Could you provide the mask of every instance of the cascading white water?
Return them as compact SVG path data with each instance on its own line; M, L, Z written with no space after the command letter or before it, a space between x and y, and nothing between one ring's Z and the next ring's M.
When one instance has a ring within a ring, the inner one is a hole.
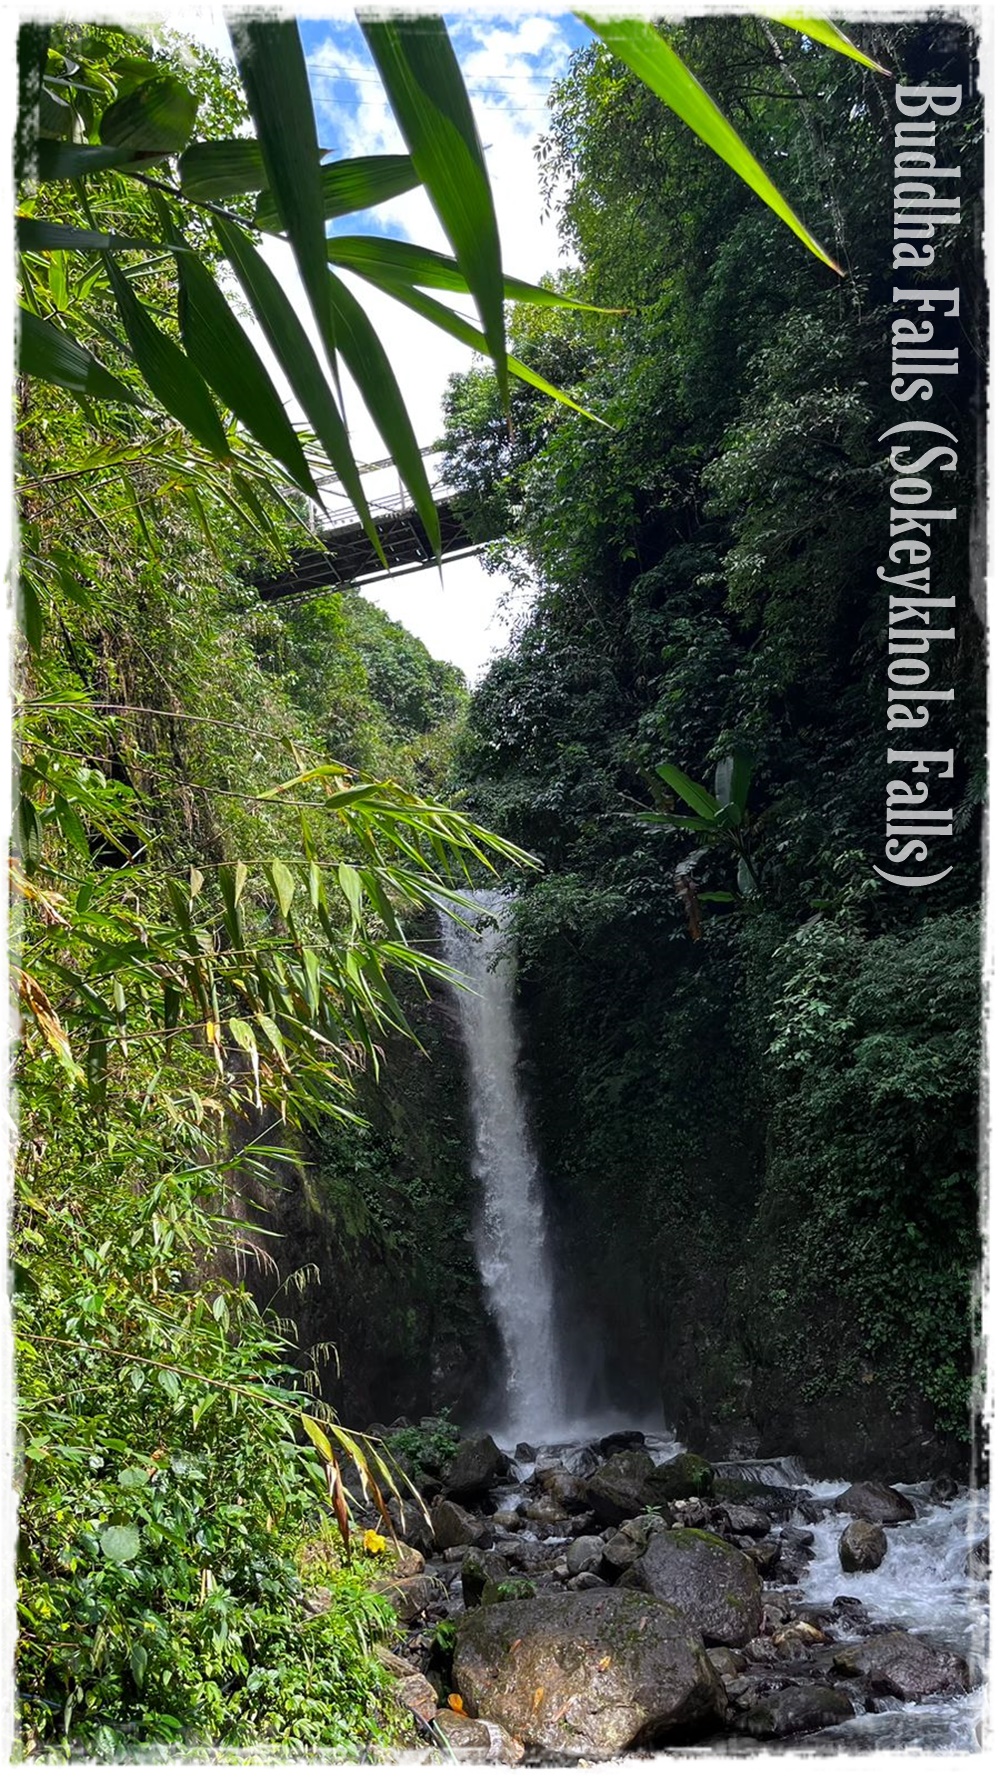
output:
M567 1405L559 1352L553 1283L538 1162L532 1148L517 1073L518 1047L515 1015L515 972L507 924L511 900L497 891L479 891L473 897L481 913L492 916L480 932L469 931L444 915L440 921L446 961L465 977L473 991L459 990L456 996L467 1063L475 1144L473 1171L484 1189L475 1231L477 1260L491 1309L499 1327L506 1359L506 1437L535 1441L567 1423Z

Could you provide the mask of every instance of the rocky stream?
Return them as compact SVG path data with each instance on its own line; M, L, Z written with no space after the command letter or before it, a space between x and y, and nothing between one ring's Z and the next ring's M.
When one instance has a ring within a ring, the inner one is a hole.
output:
M416 1477L429 1509L392 1507L401 1541L384 1581L400 1617L400 1647L385 1657L415 1726L411 1760L572 1766L693 1746L723 1753L789 1749L971 1751L978 1749L985 1650L986 1501L944 1477L918 1485L813 1480L792 1459L709 1464L661 1433L623 1432L504 1452L488 1434L464 1439L444 1472Z

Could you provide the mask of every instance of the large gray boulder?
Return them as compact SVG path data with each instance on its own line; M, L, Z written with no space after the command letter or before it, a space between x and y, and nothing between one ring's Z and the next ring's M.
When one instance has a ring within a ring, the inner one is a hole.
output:
M638 1593L619 1589L545 1595L531 1600L485 1606L459 1619L453 1678L467 1708L501 1725L513 1736L548 1753L583 1758L609 1758L630 1747L650 1743L676 1727L718 1716L725 1700L700 1638L688 1631L679 1613Z
M622 1575L621 1585L643 1591L678 1609L690 1629L710 1643L741 1647L756 1634L762 1619L762 1585L758 1569L746 1554L711 1533L692 1529L666 1530L654 1534L636 1563Z
M509 1579L509 1570L507 1562L499 1552L470 1549L469 1553L464 1560L461 1571L461 1582L463 1602L466 1607L476 1607L486 1598L495 1597L495 1593L486 1591Z
M485 1546L491 1542L491 1533L481 1520L454 1501L439 1499L431 1509L431 1519L434 1545L441 1551L460 1546Z
M574 1577L586 1572L597 1573L601 1565L605 1547L601 1538L596 1536L580 1536L570 1543L564 1555L569 1576Z
M648 1501L650 1480L655 1467L652 1457L644 1449L619 1450L598 1467L585 1483L586 1504L601 1524L613 1526L641 1514Z
M885 1532L881 1525L874 1525L863 1519L855 1519L845 1528L839 1540L838 1551L842 1569L847 1573L875 1571L881 1564L888 1548Z
M833 1511L849 1513L854 1519L862 1519L871 1524L893 1526L916 1519L916 1509L909 1499L895 1489L879 1482L863 1482L855 1484L828 1503Z
M836 1648L831 1665L838 1674L867 1680L875 1694L888 1694L909 1702L939 1693L963 1692L969 1690L969 1675L965 1662L948 1651L935 1649L904 1629L867 1636L861 1641Z
M485 1434L478 1437L465 1439L459 1443L442 1479L442 1486L445 1494L456 1500L477 1500L486 1494L506 1461L491 1435Z

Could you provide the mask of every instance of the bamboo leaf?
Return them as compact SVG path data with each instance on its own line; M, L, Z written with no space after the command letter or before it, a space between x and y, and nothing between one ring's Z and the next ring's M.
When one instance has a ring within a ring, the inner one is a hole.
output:
M875 61L856 46L837 26L827 19L787 12L783 9L757 5L754 9L763 15L844 55L859 62L875 72L889 76L890 71Z
M401 280L377 277L369 270L364 275L369 282L471 349L488 355L487 341L479 329L440 302ZM563 405L603 426L609 424L561 391L517 358L508 354L507 367L511 374Z
M333 162L320 168L323 215L328 220L373 207L419 186L420 181L410 156L397 154L360 157ZM277 204L267 186L261 188L261 196L254 215L255 226L271 232L281 227Z
M68 334L24 308L20 308L18 367L20 373L92 398L137 404L137 396Z
M281 860L273 860L269 868L269 875L277 897L280 912L283 918L287 918L295 892L295 882L291 872Z
M114 168L122 168L135 159L133 152L124 146L102 147L41 139L37 145L35 175L40 182L77 179Z
M437 16L360 20L362 28L420 180L429 195L477 306L504 400L509 392L501 248L485 157L458 62L443 20Z
M316 1420L304 1413L300 1415L301 1423L307 1435L326 1463L332 1466L335 1461L333 1450L329 1440L323 1429Z
M316 138L313 106L298 26L294 19L249 19L231 27L235 55L256 127L268 184L289 240L332 369L336 372L336 341L331 312L326 267L326 241L320 172L320 149Z
M186 148L179 160L180 185L186 197L202 200L217 200L264 190L268 181L259 144L251 138L227 140L196 142Z
M575 14L760 197L816 256L837 273L842 271L807 229L703 87L650 21L621 18L597 18L583 11Z
M164 73L139 84L105 110L100 121L99 134L102 145L126 148L133 154L138 151L171 154L183 149L189 140L197 115L198 101L188 87L173 74Z
M327 241L327 256L331 263L365 276L398 280L425 288L433 288L469 295L469 287L455 259L419 245L385 236L334 236ZM596 313L620 313L624 311L605 309L517 279L505 277L503 283L505 300L525 302L536 306L584 310Z
M246 233L228 220L217 216L213 218L216 235L290 385L337 474L383 564L385 560L364 491L343 418L312 345L288 297Z
M156 250L157 243L135 237L82 229L34 217L17 216L17 247L19 252L79 251L90 252L101 250Z
M105 255L105 266L137 365L148 386L164 408L177 419L216 457L225 458L230 454L227 438L205 382L197 369L177 346L154 323L110 255Z
M309 497L318 501L319 495L299 441L273 383L249 337L199 256L187 251L183 237L173 225L165 205L159 207L171 246L177 251L179 294L178 311L181 334L188 358L208 384L263 448L285 467L295 484Z
M421 453L395 374L376 331L361 304L333 272L328 272L331 308L335 317L340 350L344 361L413 501L435 554L440 553L440 523Z

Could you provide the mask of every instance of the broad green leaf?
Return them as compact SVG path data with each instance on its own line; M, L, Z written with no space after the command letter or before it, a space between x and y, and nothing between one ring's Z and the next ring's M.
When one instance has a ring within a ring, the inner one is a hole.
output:
M488 347L484 336L478 328L435 299L399 279L376 276L370 271L365 274L367 281L473 350L488 355ZM517 358L508 355L507 366L510 373L561 404L602 425L609 424L561 391Z
M374 207L419 186L420 182L410 156L397 154L360 157L338 161L322 166L320 172L323 212L326 220ZM255 226L271 231L281 228L277 206L271 191L264 186L255 213Z
M837 26L827 19L787 12L783 9L764 5L755 5L755 11L850 58L854 59L876 72L889 76L890 71L879 64L856 46L851 41Z
M731 891L704 891L698 890L698 901L705 903L731 904L736 902L737 898Z
M737 877L738 888L743 896L750 896L757 893L757 886L750 867L745 859L741 857L738 862Z
M279 282L245 232L230 221L217 215L212 219L219 242L290 385L328 457L383 564L385 559L373 522L344 421L323 370L303 326Z
M692 815L679 815L665 811L638 811L633 818L651 826L670 826L700 833L715 837L717 833L714 820Z
M102 115L98 132L102 145L126 148L132 152L154 152L170 155L184 148L190 137L198 110L198 101L188 87L172 74L164 73L142 82L108 108Z
M103 1553L111 1561L121 1564L130 1562L138 1555L141 1545L140 1534L137 1526L133 1524L109 1525L101 1535L100 1544Z
M694 810L697 815L707 820L713 820L718 810L718 804L711 792L690 778L679 768L669 763L662 763L654 768L657 775Z
M141 238L78 228L33 217L17 216L17 247L20 252L78 251L91 252L102 250L157 250L158 244Z
M286 919L295 893L295 881L290 869L280 860L273 860L269 868L269 873L278 901L280 913Z
M353 923L357 926L361 926L363 913L362 900L362 879L355 866L342 862L337 868L338 879L341 889L349 904Z
M105 265L136 363L149 388L164 408L185 426L212 455L223 459L230 454L228 440L204 380L197 369L171 339L156 326L110 255L105 255Z
M413 501L435 553L440 552L440 523L421 453L395 374L377 332L359 301L333 272L326 273L330 283L330 305L335 318L339 347L344 361Z
M314 1015L320 1008L320 965L318 956L310 947L303 947L302 958L307 1000L311 1011Z
M650 21L621 18L597 18L583 11L576 14L625 64L717 154L721 157L819 259L839 274L841 270L804 225L706 91Z
M183 251L186 244L171 222L166 206L161 207L167 237L177 252L179 294L178 311L181 334L187 356L213 390L262 447L285 467L294 482L310 499L320 499L300 443L270 377L247 334L198 254Z
M92 398L137 404L137 396L113 375L88 351L54 325L22 308L19 312L20 323L18 367L20 373Z
M266 174L259 144L251 138L198 142L189 145L180 157L179 166L181 189L187 197L203 200L216 200L263 190L266 185Z
M133 151L124 147L101 147L41 139L37 145L36 176L40 182L76 179L113 168L121 168L134 159Z
M744 814L753 774L753 762L747 752L736 748L733 753L718 764L715 779L715 796L721 806L732 805L739 820Z
M436 288L469 295L469 287L455 259L412 243L383 236L336 236L327 241L327 254L330 262L364 276L383 277L427 288ZM601 313L620 313L624 311L605 309L517 279L505 277L503 283L505 299L546 307L566 308Z
M254 18L230 25L234 50L256 128L269 188L288 237L332 369L336 372L336 341L329 301L319 145L316 136L313 106L298 26L294 19Z
M420 180L430 198L478 308L489 352L495 364L502 396L506 401L508 382L501 247L485 158L459 65L443 20L435 15L416 18L360 19L362 28Z

